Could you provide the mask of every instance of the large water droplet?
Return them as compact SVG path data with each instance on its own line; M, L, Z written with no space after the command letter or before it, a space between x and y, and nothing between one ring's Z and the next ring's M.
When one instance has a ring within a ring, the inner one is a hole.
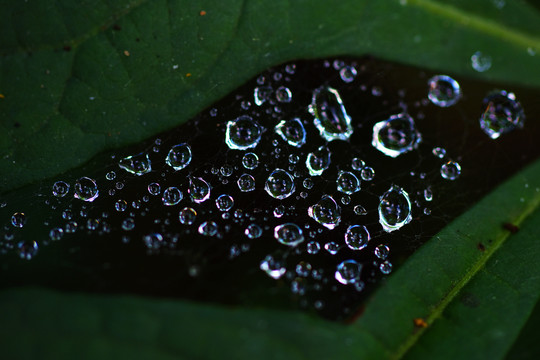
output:
M224 194L221 194L216 200L216 207L221 211L229 211L234 205L234 200L232 196Z
M306 166L311 176L319 176L330 166L330 162L331 154L327 147L322 146L316 151L308 154L306 158Z
M391 157L395 157L412 150L417 147L421 140L421 136L416 127L413 119L407 114L403 113L403 114L392 115L389 119L376 123L373 128L373 136L372 145L384 154Z
M238 188L243 192L249 192L255 190L255 184L256 186L255 180L253 176L249 174L242 174L239 178L237 182Z
M253 118L247 115L242 115L236 119L227 122L226 129L226 134L225 141L229 148L235 150L244 150L256 147L260 140L262 132L262 128L259 125Z
M176 205L183 199L183 195L181 191L176 187L169 187L163 192L162 199L163 204L167 206L172 206Z
M275 132L285 141L290 145L296 147L300 147L305 144L306 140L306 133L303 123L297 118L290 120L281 120L275 128Z
M260 264L260 269L264 271L267 275L275 279L279 279L280 278L285 274L286 270L280 262L275 260L271 255L269 255L265 257L265 258Z
M480 127L487 135L493 139L497 138L501 135L509 132L517 128L522 128L525 117L521 104L516 99L514 93L509 93L503 90L490 92L484 99L483 102L485 109L480 118Z
M455 104L461 97L461 91L460 86L457 81L450 77L445 75L437 75L429 79L428 84L429 88L428 95L429 100L434 104L440 107L449 107Z
M17 212L13 214L11 218L11 223L14 227L21 228L26 224L26 218L25 214L20 212Z
M190 146L186 143L182 143L174 146L171 148L166 158L166 164L172 167L176 171L183 169L188 166L192 159L192 154Z
M304 237L301 228L297 225L293 223L284 223L286 224L279 225L274 228L274 237L282 244L293 247L296 246L304 241Z
M311 104L308 111L314 116L314 124L319 131L321 136L327 141L340 140L347 140L352 135L353 131L351 124L351 119L348 115L339 94L337 90L329 87L321 87L314 91Z
M323 195L320 201L308 208L308 215L320 224L331 230L335 228L339 224L341 220L341 208L331 196L327 195Z
M359 281L362 267L362 265L357 262L353 260L346 260L338 265L335 273L335 277L338 282L345 285L349 284L353 284Z
M340 171L337 178L336 182L337 186L337 190L343 193L350 195L360 190L360 181L356 175L350 172L346 171Z
M365 226L359 225L353 225L349 226L345 234L345 242L350 249L355 250L360 250L366 247L370 238L369 232Z
M265 185L265 189L268 194L273 197L277 199L284 199L288 197L293 194L295 190L295 186L294 179L287 171L280 169L275 169L270 175L266 181Z
M194 209L189 207L186 207L180 211L179 214L179 220L181 224L186 225L192 225L195 221L197 217L197 213Z
M205 201L210 197L211 187L209 183L202 178L195 177L190 178L190 183L188 191L192 201L197 203L201 203Z
M70 186L70 185L63 181L58 181L53 184L52 188L52 192L54 196L59 197L64 197L69 192Z
M378 208L379 216L379 221L383 228L387 232L391 232L399 229L406 224L410 222L412 218L411 209L411 204L409 196L405 190L398 186L392 185L390 189L381 196Z
M81 200L85 201L90 202L94 201L99 195L99 193L96 181L88 177L81 177L75 182L74 191L74 197Z
M147 153L140 153L140 154L129 156L119 161L119 167L123 169L132 174L140 176L150 172L152 170L151 166L151 162L149 157Z
M461 173L461 168L460 164L454 161L448 161L441 166L441 171L440 169L441 176L445 179L450 180L454 180L458 178Z

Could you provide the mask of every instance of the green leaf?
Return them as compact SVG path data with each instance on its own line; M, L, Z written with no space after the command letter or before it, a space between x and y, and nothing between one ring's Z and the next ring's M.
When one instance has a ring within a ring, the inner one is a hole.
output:
M540 249L536 234L540 216L540 162L536 162L504 184L455 221L419 250L384 284L367 305L365 313L352 325L331 323L300 313L260 309L236 308L178 301L109 295L65 294L36 289L11 289L0 292L0 308L5 309L0 327L3 355L7 358L92 358L111 359L120 357L165 359L174 358L220 358L232 356L239 359L262 358L367 358L371 359L436 358L498 359L504 357L540 297L540 270L536 257ZM508 221L521 229L514 234L501 226ZM428 328L414 327L414 318L423 318Z
M0 119L0 193L60 173L83 163L100 151L134 143L182 123L266 67L293 59L321 57L340 54L359 55L368 53L384 58L454 73L535 86L540 86L539 57L534 54L540 50L540 12L524 1L507 2L503 9L497 9L491 0L474 1L396 0L377 1L361 0L343 0L331 5L325 0L229 1L105 1L89 0L75 4L72 0L17 2L4 0L0 2ZM479 50L493 58L491 69L483 73L474 72L470 64L470 56Z

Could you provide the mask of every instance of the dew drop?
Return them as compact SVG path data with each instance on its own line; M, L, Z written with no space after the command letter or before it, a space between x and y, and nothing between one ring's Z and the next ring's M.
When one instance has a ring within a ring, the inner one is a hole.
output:
M444 179L451 180L455 180L460 176L461 172L461 168L460 164L454 161L448 161L442 165L440 171L441 175Z
M424 190L424 199L429 202L433 200L433 193L431 188L429 187Z
M247 115L242 115L236 119L227 122L225 141L229 148L235 150L244 150L256 147L260 140L262 132L262 129L257 122L253 120L253 118Z
M63 181L58 181L53 184L52 188L52 192L54 196L59 197L64 197L69 192L70 186L70 185Z
M281 120L275 128L275 132L286 142L290 145L298 148L305 144L306 140L306 131L303 125L299 118L295 118L291 120Z
M210 184L203 179L198 177L190 177L190 183L188 191L192 201L197 203L201 203L205 201L210 197L211 189Z
M160 195L161 191L161 186L157 183L153 182L155 183L150 183L147 188L148 191L151 195L156 196Z
M289 88L282 86L281 86L276 90L275 94L276 98L277 101L283 103L287 103L291 102L292 96L292 94Z
M398 186L392 185L390 189L381 196L378 208L379 217L379 221L383 228L387 232L391 232L399 229L410 222L412 218L411 209L411 204L409 196L405 190Z
M337 190L345 194L352 195L360 190L360 181L356 175L351 172L347 171L340 171L337 178L336 182L337 186Z
M13 214L11 218L11 223L14 227L19 228L23 228L26 223L26 218L25 214L20 212L17 212Z
M88 177L81 177L75 182L74 191L74 196L75 198L83 201L90 202L94 201L99 195L99 193L96 181Z
M216 200L216 207L221 211L229 211L234 205L234 201L233 197L229 195L224 194L219 196Z
M365 215L367 214L367 210L361 205L358 205L354 206L353 210L356 215Z
M295 270L296 270L297 275L303 277L307 277L310 275L313 268L311 264L308 262L304 261L300 261L296 266Z
M480 72L484 72L490 69L492 64L492 58L489 56L484 54L480 51L476 51L471 57L471 62L472 68L476 71Z
M237 184L240 191L245 192L249 192L255 190L255 184L256 186L255 180L253 176L245 173L241 175L238 179Z
M259 225L255 224L251 224L247 226L244 232L245 235L250 239L254 239L259 238L262 234L263 230L262 229Z
M373 128L373 136L372 145L384 154L394 158L402 154L410 151L416 148L421 141L421 136L416 127L414 121L410 115L404 113L402 114L392 115L389 119L376 123Z
M122 227L125 231L129 231L133 230L135 226L135 222L133 218L125 218L122 223Z
M446 155L446 150L444 148L438 147L434 147L432 151L433 155L441 159L445 157Z
M308 190L313 188L314 184L313 180L310 178L305 178L303 182L303 184L304 188L308 189Z
M116 173L113 171L111 171L106 174L106 179L110 181L114 180L116 177Z
M297 225L293 223L287 223L276 226L274 229L274 236L277 241L282 244L293 247L296 246L304 241L304 237L301 228Z
M28 240L22 240L24 241L21 241L17 244L17 248L18 254L20 258L26 260L30 260L37 254L38 250L38 245L36 241Z
M60 240L63 236L64 232L62 228L52 228L49 233L49 237L52 241L56 241Z
M328 253L332 255L336 255L338 253L339 249L339 245L336 243L332 241L331 242L327 242L324 246L325 249Z
M116 201L115 206L116 211L120 212L124 212L127 209L128 205L126 201L121 199L120 199Z
M205 221L199 226L198 231L201 235L208 236L213 236L217 234L218 228L218 224L213 221Z
M271 255L267 255L263 261L261 261L260 265L260 269L264 271L267 275L275 279L278 279L282 277L286 272L286 270L279 261L276 261Z
M428 84L429 88L428 95L429 100L434 104L440 107L449 107L455 104L461 97L461 91L460 86L457 81L450 77L445 75L437 75L429 79Z
M390 274L392 270L392 265L388 260L384 261L380 264L379 268L381 272L382 273L386 275Z
M168 206L172 206L176 205L183 199L183 195L181 191L176 187L168 187L168 188L164 190L162 197L162 201L164 205Z
M351 119L348 115L343 104L340 96L337 90L329 87L322 87L315 90L313 94L312 101L308 109L310 113L314 116L314 124L319 131L321 136L327 141L340 140L347 140L352 135L353 131L351 124Z
M145 245L148 249L157 249L162 245L163 241L163 236L159 233L153 233L146 235L143 237L143 241Z
M285 207L282 205L278 205L273 211L273 216L277 218L281 218L285 213Z
M340 223L341 219L341 208L331 196L327 195L323 195L320 201L308 208L308 215L320 224L327 228L331 230L335 228Z
M384 260L388 257L390 249L389 248L389 247L383 244L380 244L375 248L374 253L376 257L382 260Z
M365 162L362 159L358 158L353 158L351 164L352 169L357 171L361 171L364 166L365 166Z
M315 241L311 241L307 244L306 249L308 253L313 255L318 253L320 251L321 247L319 243Z
M269 99L273 91L272 87L267 86L264 86L260 87L256 87L254 90L254 101L257 106L260 106Z
M192 152L190 146L185 143L172 146L166 158L165 162L176 171L181 170L188 166L192 159Z
M197 217L197 213L194 209L189 207L186 207L180 211L179 214L179 220L181 224L186 225L191 225L195 222Z
M341 68L339 72L341 79L346 83L351 83L355 79L357 75L357 71L355 67L351 66L346 66L342 68Z
M266 181L265 185L265 189L268 194L274 198L281 200L286 198L293 194L295 190L295 186L294 179L287 171L280 169L275 169L270 175Z
M342 284L346 285L349 284L353 284L359 281L362 267L362 265L357 262L353 260L345 260L338 265L335 274L335 279Z
M370 241L370 236L369 232L365 226L359 225L353 225L349 226L345 234L345 242L350 249L355 250L361 250L367 246L369 239Z
M257 155L255 153L249 152L244 155L242 159L242 163L245 168L249 170L254 170L252 169L258 168L257 167L259 163L259 159Z
M320 176L330 165L331 152L324 146L319 148L317 151L309 153L306 159L306 166L311 176Z
M361 171L361 176L362 180L367 181L371 181L374 179L375 175L375 171L372 167L368 166L365 166Z
M118 165L121 168L132 174L139 176L143 175L150 172L152 170L151 166L151 162L148 153L140 153L140 154L129 156L119 161Z
M503 134L507 133L517 128L523 128L523 124L525 117L521 104L517 101L514 93L509 93L503 90L490 92L483 100L484 111L480 118L480 127L491 139L496 139Z
M66 223L65 228L65 232L68 233L72 233L76 232L76 231L78 227L78 223L74 221L70 221Z

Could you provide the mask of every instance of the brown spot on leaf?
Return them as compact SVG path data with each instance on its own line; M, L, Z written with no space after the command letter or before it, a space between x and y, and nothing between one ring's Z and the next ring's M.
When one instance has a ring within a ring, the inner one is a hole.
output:
M477 245L478 250L483 251L481 252L485 251L486 247L485 249L485 245L479 242Z
M415 327L420 328L426 328L428 325L426 321L422 318L416 318L412 320L414 321L413 322L415 326Z
M201 10L199 14L200 16L204 16L208 13L204 10Z
M63 47L63 50L67 52L71 51L72 48L70 47L72 46L66 45Z
M121 26L117 24L115 24L112 26L113 30L118 31L122 30L121 29Z
M518 232L519 231L519 227L516 225L507 222L503 224L503 228L507 230L511 233L514 234Z

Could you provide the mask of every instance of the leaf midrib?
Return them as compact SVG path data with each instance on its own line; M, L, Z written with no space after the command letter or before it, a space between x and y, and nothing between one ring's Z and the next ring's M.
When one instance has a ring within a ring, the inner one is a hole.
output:
M410 334L396 351L390 355L390 359L402 359L408 352L431 327L436 320L440 318L447 307L458 295L463 288L484 268L487 262L501 247L512 234L510 231L501 231L495 238L491 246L487 247L482 256L466 271L464 275L450 290L440 301L438 304L431 308L432 310L425 320L428 324L428 328L420 328ZM534 197L526 203L528 204L519 215L511 223L519 227L528 217L540 207L540 195L537 191Z

